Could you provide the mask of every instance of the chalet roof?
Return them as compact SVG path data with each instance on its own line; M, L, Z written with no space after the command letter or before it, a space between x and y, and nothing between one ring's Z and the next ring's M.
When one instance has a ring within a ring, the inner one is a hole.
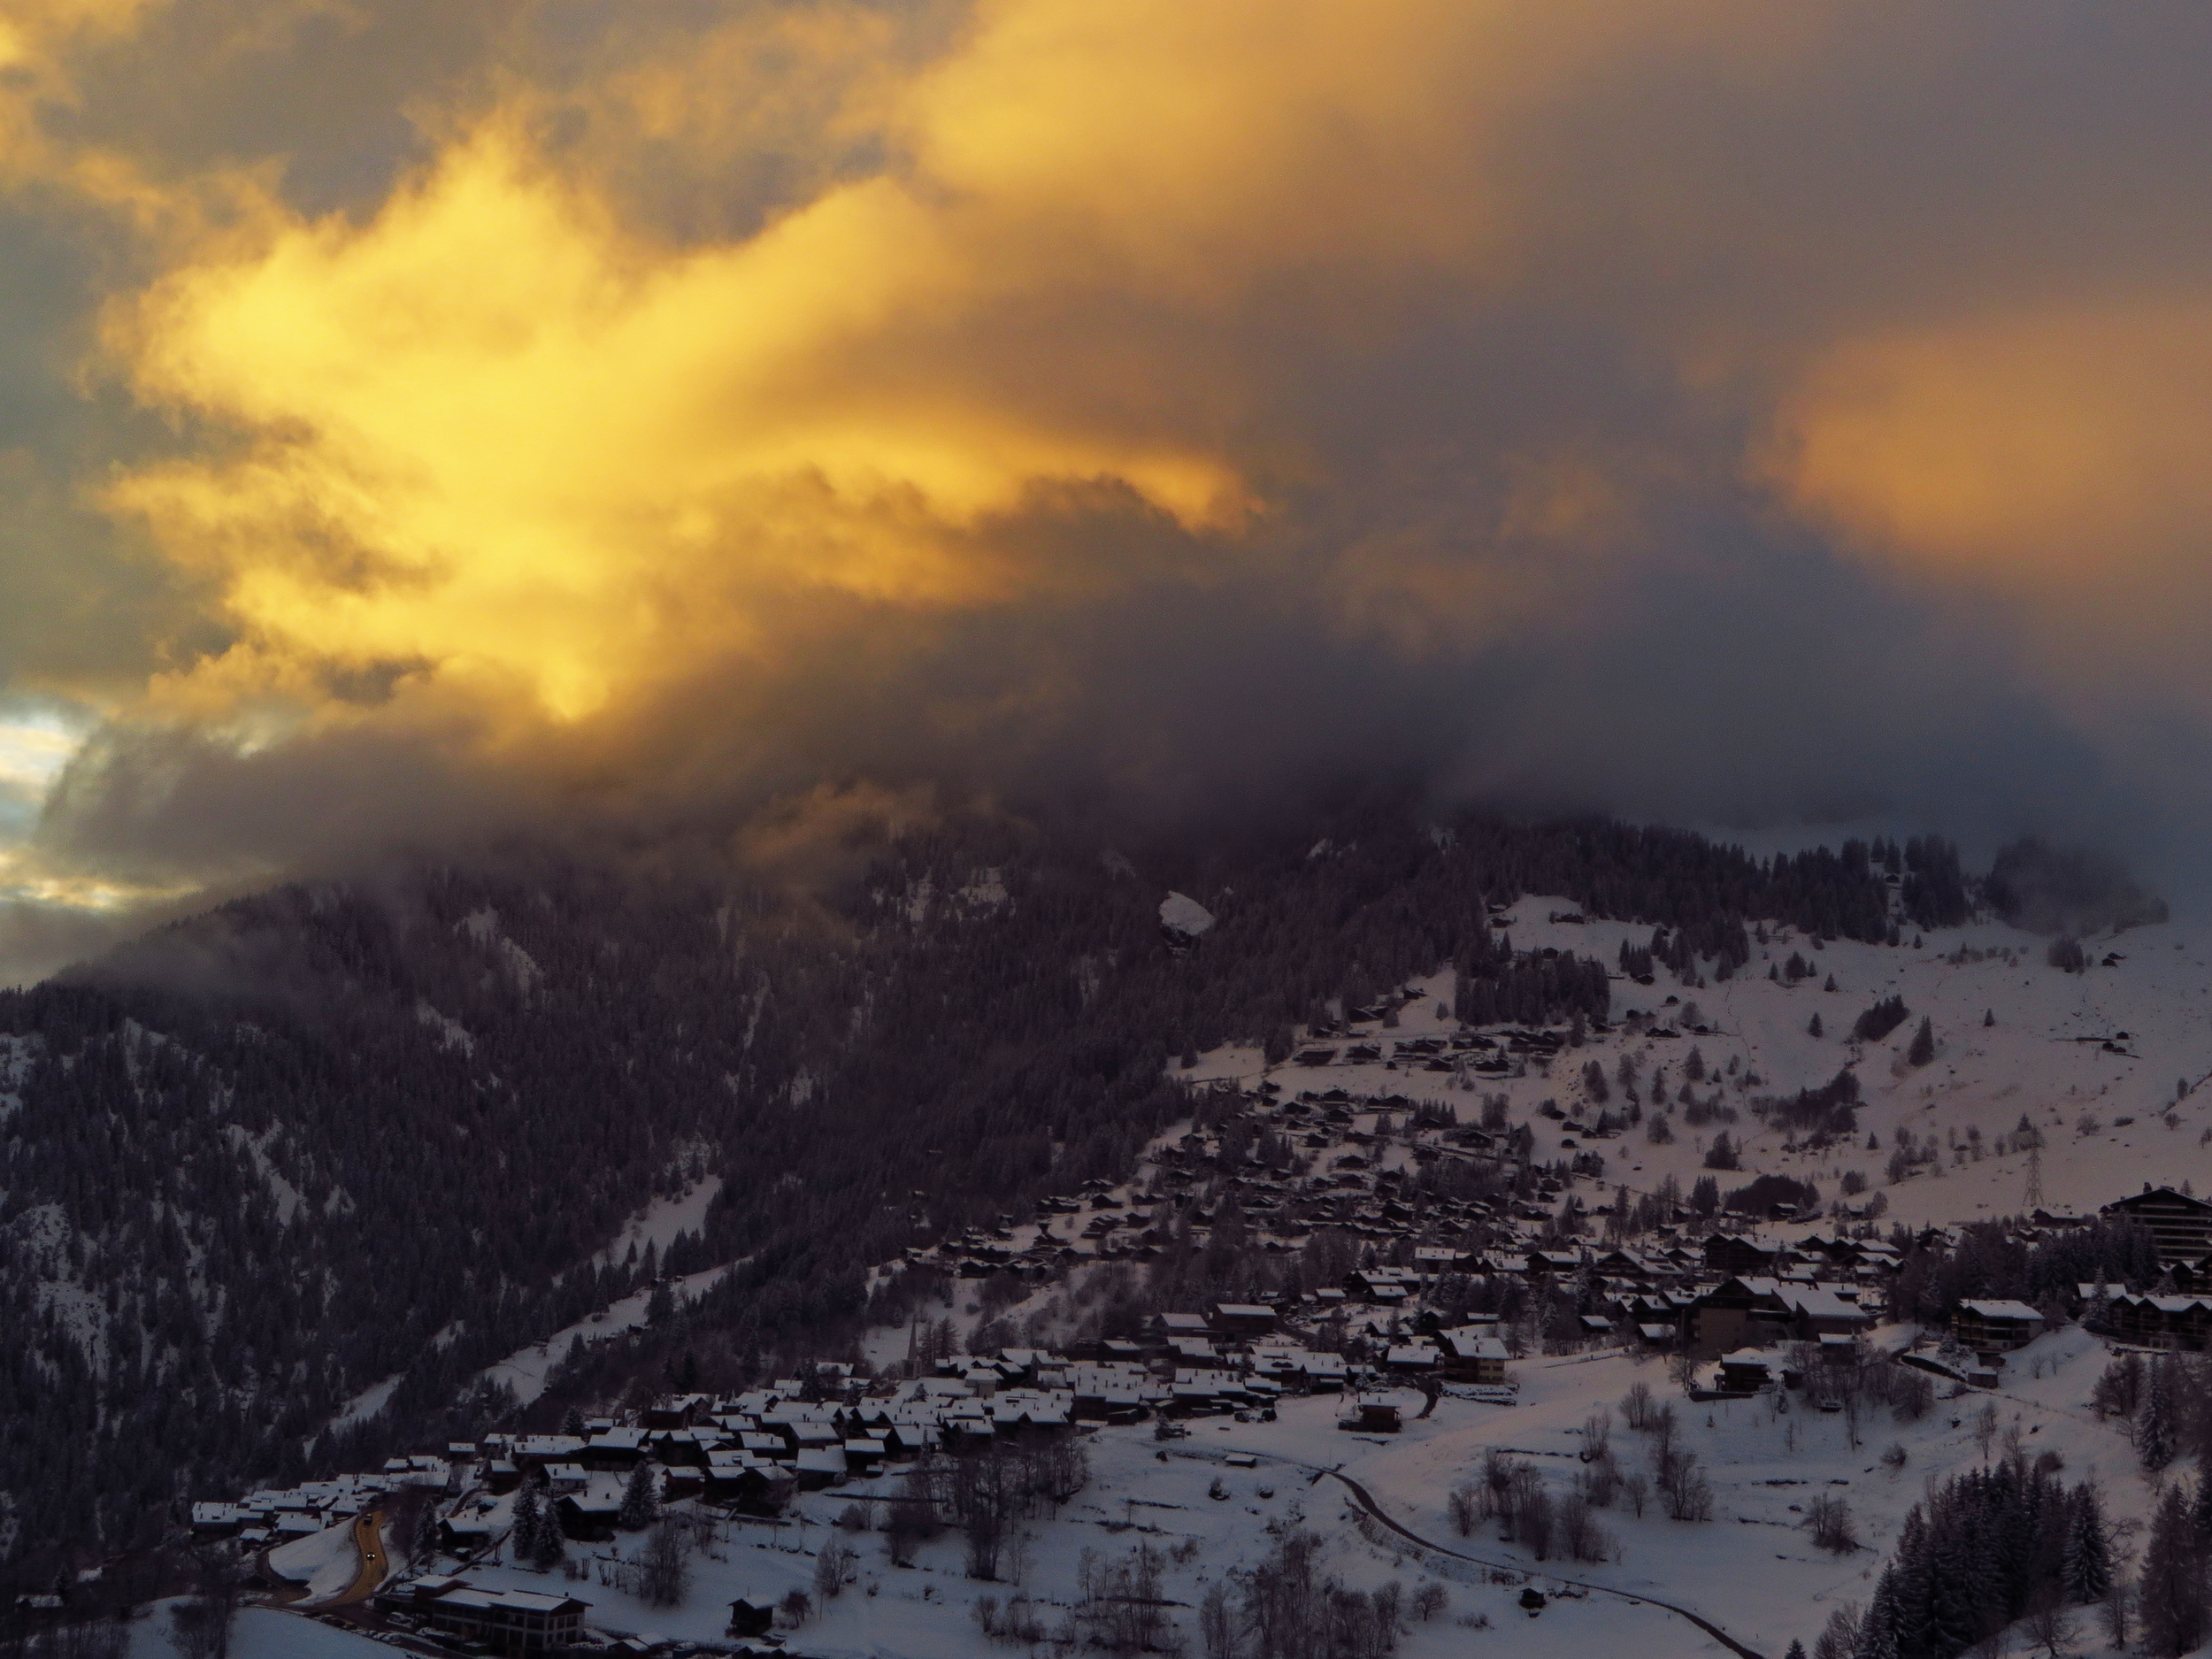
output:
M1959 1308L1985 1319L2005 1321L2042 1321L2043 1315L2032 1306L2016 1300L1962 1300Z
M580 1612L590 1605L576 1598L518 1589L486 1589L460 1584L438 1598L443 1605L472 1607L488 1610L504 1608L520 1611L552 1613L572 1609Z

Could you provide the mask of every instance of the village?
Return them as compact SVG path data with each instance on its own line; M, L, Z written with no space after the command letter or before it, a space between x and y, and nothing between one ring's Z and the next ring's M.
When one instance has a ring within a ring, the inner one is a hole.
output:
M972 1283L1011 1271L1041 1284L1202 1246L1187 1231L1235 1206L1286 1253L1320 1216L1361 1240L1361 1260L1340 1281L1265 1301L1160 1310L1128 1336L924 1356L911 1331L908 1356L877 1368L822 1359L739 1394L670 1394L644 1409L570 1421L565 1433L496 1433L392 1461L379 1471L192 1506L195 1542L234 1554L249 1582L269 1598L431 1653L802 1651L804 1609L789 1597L734 1600L720 1645L598 1627L592 1584L639 1590L619 1540L671 1516L686 1517L687 1548L752 1527L787 1528L808 1501L858 1494L864 1505L911 1497L913 1473L995 1450L1074 1448L1104 1431L1133 1429L1165 1446L1206 1424L1272 1425L1293 1402L1371 1444L1427 1420L1444 1403L1510 1409L1525 1364L1607 1356L1663 1363L1672 1393L1697 1405L1793 1395L1819 1413L1858 1413L1857 1371L1879 1357L1952 1394L1999 1388L2011 1356L2085 1316L2114 1342L2154 1350L2201 1348L2212 1323L2212 1205L2163 1187L2116 1200L2101 1212L2148 1228L2164 1269L2155 1286L2079 1284L2063 1308L1970 1299L1944 1331L1891 1320L1887 1297L1901 1254L1867 1223L1827 1228L1793 1216L1678 1211L1633 1245L1561 1236L1557 1217L1585 1178L1565 1170L1534 1179L1534 1202L1425 1201L1410 1176L1443 1160L1500 1160L1494 1147L1399 1096L1365 1101L1328 1089L1280 1101L1271 1090L1221 1102L1213 1133L1175 1137L1136 1183L1042 1202L1028 1243L1010 1225L915 1254L905 1265ZM1347 1148L1326 1174L1301 1177L1222 1167L1256 1130L1281 1126L1321 1152ZM367 1575L357 1534L372 1520L404 1571ZM2045 1210L2014 1228L2026 1244L2088 1224L2090 1217ZM518 1587L511 1572L558 1563L557 1588ZM1215 1209L1192 1215L1176 1198L1202 1184ZM1483 1302L1524 1310L1508 1319L1470 1310ZM1080 1217L1084 1251L1055 1231ZM1155 1217L1186 1216L1182 1237Z
M1870 1410L1970 1446L1975 1395L2027 1409L2061 1384L2083 1399L2098 1355L2201 1350L2212 1331L2212 1204L2165 1186L2127 1191L2133 1119L2092 1122L2078 1084L1998 1134L1922 1132L1908 1068L1873 1115L1895 1148L1880 1186L1845 1179L1867 1133L1790 1125L1761 1069L1820 1078L1821 1057L1778 1059L1803 1005L1793 974L1729 986L1712 1016L1676 996L1609 1022L1469 1028L1449 1016L1446 975L1309 1025L1286 1054L1231 1048L1179 1066L1193 1115L1145 1148L1126 1179L1092 1179L882 1263L873 1279L918 1291L915 1317L739 1388L682 1391L569 1414L395 1458L380 1469L191 1505L194 1548L228 1563L250 1615L432 1653L709 1652L856 1654L850 1609L902 1592L855 1562L853 1527L884 1532L891 1566L912 1570L892 1647L937 1659L971 1652L974 1631L930 1644L909 1629L1001 1595L1020 1563L979 1571L957 1545L902 1542L901 1515L927 1514L918 1534L963 1536L972 1469L1018 1463L1031 1505L1122 1531L1154 1495L1107 1502L1082 1471L1162 1458L1138 1489L1204 1468L1202 1503L1275 1464L1228 1525L1210 1548L1248 1566L1279 1529L1286 1494L1333 1469L1389 1469L1408 1519L1431 1521L1386 1542L1440 1576L1465 1569L1433 1549L1458 1522L1443 1500L1466 1466L1397 1467L1425 1447L1484 1448L1585 1434L1593 1390L1638 1391L1703 1416L1716 1479L1733 1463L1756 1487L1802 1484L1788 1468L1824 1436L1831 1462L1855 1456ZM1908 1268L1991 1238L2033 1252L2121 1221L2142 1230L2143 1271L2072 1280L2028 1302L1970 1294L1932 1323L1897 1300ZM2016 1203L1987 1222L1947 1221L1969 1179L2027 1184L2069 1117L2094 1160L2067 1170L2062 1202ZM1485 1571L1553 1598L1551 1632L1583 1593L1533 1562L1494 1553ZM612 1341L650 1317L644 1292L571 1333L572 1345ZM1076 1545L1033 1517L1014 1530L1071 1577ZM1376 1556L1375 1517L1347 1512L1329 1535ZM700 1587L671 1601L648 1583L682 1578L688 1561ZM2070 1063L2130 1066L2108 1041ZM1549 937L1598 931L1555 913ZM1788 1440L1743 1452L1753 1425ZM680 1309L686 1285L664 1279L656 1294ZM556 1341L533 1351L542 1377L561 1353ZM841 1601L835 1572L867 1587Z

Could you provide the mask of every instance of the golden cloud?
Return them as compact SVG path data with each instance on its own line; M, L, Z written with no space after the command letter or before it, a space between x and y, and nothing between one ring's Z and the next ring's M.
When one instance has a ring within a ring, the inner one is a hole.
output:
M2114 690L2111 653L2127 653L2126 683L2207 701L2198 645L2212 591L2212 296L2192 295L2101 299L1985 315L1845 342L1814 365L1782 406L1762 468L1790 503L1851 546L1918 580L1987 588L2013 597L2033 620L2042 653L2084 693Z
M256 753L361 726L513 759L653 750L654 733L616 732L627 710L804 728L792 664L810 653L884 704L902 701L904 657L976 650L964 619L1112 609L1161 575L1299 619L1298 638L1368 645L1398 666L1464 664L1489 642L1548 637L1603 673L1599 633L1631 628L1653 588L1700 572L1727 588L1711 526L1775 548L1839 547L1879 585L1993 591L2063 639L2175 638L2205 602L2205 251L2157 243L2181 279L2147 298L2138 237L2085 238L2024 281L2013 271L2043 211L1990 204L1989 159L1941 142L2044 107L1976 109L1984 49L2008 11L1701 0L1538 8L1508 0L805 0L716 9L634 0L594 37L509 0L468 60L411 80L408 29L448 27L437 0L0 0L0 170L18 193L88 201L140 235L106 279L101 365L173 431L105 468L89 490L205 608L150 664L141 715ZM204 12L224 62L254 64L327 25L403 93L330 140L303 106L245 134L194 105L188 146L89 90L135 39L191 39ZM1022 671L900 712L920 731L1006 730L1025 699L1056 732L1099 729L1047 626L1007 631Z
M1337 349L1391 337L1410 285L1444 280L1463 299L1498 290L1513 269L1510 204L1492 180L1491 153L1513 113L1632 27L1624 12L1573 30L1532 29L1519 8L1402 0L1361 4L995 0L900 80L880 72L889 24L834 5L750 20L580 88L509 87L367 217L273 215L243 247L238 231L114 311L107 340L141 398L227 435L198 453L127 474L105 495L173 559L217 582L237 646L160 683L169 707L203 710L251 687L295 696L326 665L390 666L574 720L710 658L755 649L760 594L818 588L921 608L988 604L1024 593L1111 581L1110 569L1040 568L977 530L1056 489L1110 487L1198 539L1225 546L1262 511L1268 480L1313 464L1266 404L1262 377L1215 339L1278 282L1316 286L1295 326ZM816 179L814 193L741 236L673 238L640 161L675 139L703 176L770 143L880 150L874 171ZM763 110L729 94L730 67L768 57L781 72Z

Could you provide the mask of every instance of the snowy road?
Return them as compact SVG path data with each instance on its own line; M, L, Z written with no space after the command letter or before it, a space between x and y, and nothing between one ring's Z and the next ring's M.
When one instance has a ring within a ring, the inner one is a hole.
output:
M1764 1659L1762 1655L1731 1637L1710 1621L1685 1609L1648 1597L1546 1573L1546 1577L1589 1593L1613 1597L1632 1605L1647 1604L1677 1615L1701 1629L1741 1659ZM1479 1565L1512 1567L1512 1563L1486 1562L1434 1543L1408 1529L1386 1513L1364 1486L1334 1469L1322 1471L1348 1488L1360 1505L1379 1524L1426 1550Z
M1317 1482L1324 1477L1335 1479L1351 1493L1356 1502L1379 1524L1426 1551L1480 1566L1522 1573L1536 1571L1555 1582L1591 1594L1612 1598L1631 1605L1647 1605L1679 1617L1708 1634L1740 1659L1764 1659L1764 1655L1741 1643L1705 1617L1688 1609L1649 1596L1575 1579L1542 1569L1531 1569L1526 1563L1488 1560L1438 1544L1411 1531L1389 1515L1363 1485L1333 1468L1303 1463L1278 1454L1241 1448L1222 1448L1308 1471ZM1175 1455L1213 1461L1204 1454L1185 1452Z
M388 1561L380 1539L382 1511L373 1509L356 1518L353 1524L353 1541L360 1562L355 1578L347 1588L328 1601L314 1604L319 1609L350 1605L367 1600L380 1585L386 1574Z

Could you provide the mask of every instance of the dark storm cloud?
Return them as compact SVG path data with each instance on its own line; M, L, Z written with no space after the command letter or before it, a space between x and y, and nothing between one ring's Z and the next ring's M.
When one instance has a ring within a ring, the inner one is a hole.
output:
M0 429L20 434L0 589L21 596L0 632L16 673L98 688L113 720L56 791L34 850L48 868L167 887L561 824L728 822L829 778L1067 802L1152 822L1276 810L1363 775L1422 780L1440 797L1746 824L1887 811L1991 842L2033 828L2171 861L2201 821L2212 679L2188 647L2212 605L2212 219L2185 209L2212 188L2212 23L2198 7L1605 6L1564 13L1465 4L833 5L247 5L182 0L36 50L59 104L12 131L16 202L47 241L4 304L38 344L0 355Z

